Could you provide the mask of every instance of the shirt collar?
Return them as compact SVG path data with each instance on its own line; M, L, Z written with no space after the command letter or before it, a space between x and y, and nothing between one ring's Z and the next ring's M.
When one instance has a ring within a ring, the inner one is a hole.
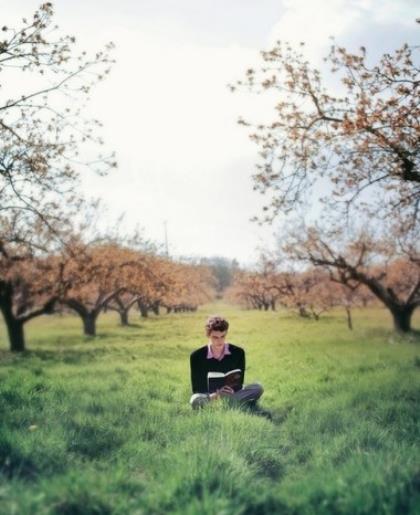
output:
M216 359L219 361L220 361L227 355L231 355L231 353L229 349L229 344L225 342L223 350L219 358L215 358L212 351L211 346L209 343L207 347L208 348L207 353L207 359Z

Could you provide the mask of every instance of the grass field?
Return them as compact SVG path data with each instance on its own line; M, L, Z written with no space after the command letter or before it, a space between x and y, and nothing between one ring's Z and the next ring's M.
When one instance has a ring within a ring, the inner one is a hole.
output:
M243 311L222 304L206 306L193 314L165 315L144 320L131 313L132 327L122 328L113 314L100 317L96 339L82 338L79 318L54 316L35 320L26 328L28 352L20 356L9 354L3 325L0 330L0 514L8 514L222 514L420 514L420 330L405 338L393 334L389 315L381 309L356 312L354 332L347 330L343 313L326 316L318 322L300 319L289 313ZM273 421L217 403L197 413L189 409L189 353L204 343L203 326L206 315L216 312L224 314L232 324L229 339L247 350L246 382L261 381L266 389L261 404L273 413ZM420 313L415 314L414 326L420 329Z

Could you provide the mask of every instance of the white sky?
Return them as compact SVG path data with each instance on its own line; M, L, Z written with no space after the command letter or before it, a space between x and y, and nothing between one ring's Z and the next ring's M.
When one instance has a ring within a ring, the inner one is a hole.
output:
M244 77L242 72L258 63L258 52L278 39L307 42L308 55L316 64L326 54L333 35L339 43L354 49L364 44L372 56L392 50L402 43L419 41L420 26L413 21L420 15L420 3L415 0L205 0L59 0L54 2L57 22L64 33L74 34L84 49L94 51L110 40L117 44L114 57L117 61L110 77L95 90L89 110L105 124L103 133L108 149L116 151L119 167L106 178L87 176L84 181L85 191L102 199L112 220L125 211L127 231L137 225L143 227L146 236L160 243L164 242L164 221L167 221L170 253L174 255L206 256L221 255L248 264L257 257L257 247L274 247L273 227L259 227L249 219L259 213L265 199L253 191L251 178L257 158L257 147L248 140L247 130L235 124L239 116L263 119L272 113L270 100L244 93L231 94L226 85ZM0 23L12 26L19 17L30 16L41 2L30 0L0 1Z

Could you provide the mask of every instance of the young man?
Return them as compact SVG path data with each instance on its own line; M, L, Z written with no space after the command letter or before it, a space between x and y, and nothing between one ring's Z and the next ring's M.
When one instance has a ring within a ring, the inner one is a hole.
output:
M244 387L245 361L245 353L243 349L225 341L229 326L227 320L219 316L211 316L205 326L208 344L194 351L190 357L192 390L193 394L189 402L194 410L222 397L227 398L234 403L241 405L248 404L254 406L263 393L263 387L256 383ZM241 372L240 389L236 392L227 385L213 393L208 393L208 372L221 372L225 373L239 368Z

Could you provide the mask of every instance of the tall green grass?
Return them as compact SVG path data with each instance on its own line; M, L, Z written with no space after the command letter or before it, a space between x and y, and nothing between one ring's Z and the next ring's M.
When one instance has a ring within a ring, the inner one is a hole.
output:
M223 305L210 305L193 314L169 315L142 320L132 314L132 327L122 328L113 314L100 317L97 339L82 338L79 319L68 316L43 317L27 327L28 351L22 355L11 355L7 350L4 328L0 328L0 514L156 514L160 513L205 514L383 514L420 513L420 332L405 337L393 334L388 315L382 309L356 312L354 332L347 330L342 313L334 313L317 322L300 319L288 313L250 312ZM216 312L224 313L231 322L230 341L243 346L247 352L246 382L261 381L266 389L261 404L273 413L273 421L216 402L198 413L189 409L189 352L206 342L202 332L206 315ZM419 313L413 324L420 327Z

